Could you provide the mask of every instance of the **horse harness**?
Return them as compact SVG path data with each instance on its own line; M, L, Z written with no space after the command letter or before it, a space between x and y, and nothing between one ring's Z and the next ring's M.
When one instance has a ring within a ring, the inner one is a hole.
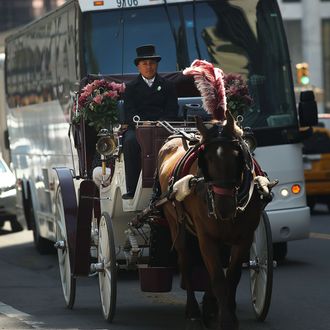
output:
M189 173L189 171L194 162L197 160L199 169L197 176L194 177L192 183L195 187L195 191L207 191L205 196L207 204L209 217L213 216L217 220L217 216L215 210L214 195L227 196L234 197L236 205L236 214L243 212L251 199L254 187L254 183L253 176L256 169L259 173L260 168L253 158L246 143L243 138L235 138L233 139L220 135L203 143L199 141L194 145L189 147L185 154L176 164L169 181L168 196L173 193L173 184ZM231 189L225 187L233 183L225 180L211 180L205 166L204 153L207 146L215 143L223 144L228 143L236 145L241 153L243 158L244 167L243 172L243 178L241 184ZM189 214L184 208L183 203L176 201L176 205L179 221L187 217L188 223L188 228L190 227ZM177 136L170 136L168 139L176 138ZM182 136L182 139L187 138Z

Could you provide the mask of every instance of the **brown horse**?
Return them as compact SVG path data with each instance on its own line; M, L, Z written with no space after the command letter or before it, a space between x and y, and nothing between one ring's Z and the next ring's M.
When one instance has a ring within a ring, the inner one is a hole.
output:
M198 118L197 125L201 138L194 148L197 156L190 166L189 173L200 180L194 190L181 202L168 202L163 206L163 210L170 227L173 243L177 251L182 280L185 284L187 293L186 310L187 329L203 329L203 321L206 326L215 325L222 330L229 330L238 329L238 321L235 313L236 303L235 299L237 286L240 280L242 263L246 260L253 240L253 234L258 225L261 213L265 205L253 182L254 171L253 160L245 142L237 131L233 117L228 112L227 117L227 123L222 129L216 125L208 127ZM210 283L210 290L205 293L203 300L203 314L201 314L195 295L192 280L192 256L184 238L188 222L197 238L201 255L209 275ZM181 138L174 138L168 140L160 150L158 158L158 169L160 185L163 193L168 191L172 181L176 165L186 153L186 145ZM226 272L224 271L223 254L222 248L227 245L231 246L230 261Z

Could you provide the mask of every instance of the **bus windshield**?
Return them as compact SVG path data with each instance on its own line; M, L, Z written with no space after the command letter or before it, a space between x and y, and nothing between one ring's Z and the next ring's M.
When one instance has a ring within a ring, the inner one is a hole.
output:
M124 8L115 10L84 13L84 30L83 34L84 64L86 73L121 74L137 72L134 62L136 47L145 44L154 44L162 59L159 65L159 72L167 72L181 70L190 65L193 60L198 58L207 60L227 73L239 73L246 79L254 102L250 109L245 113L243 125L255 128L272 128L297 127L296 105L293 91L289 57L279 9L275 1L269 0L229 0L201 1L174 3L145 7Z

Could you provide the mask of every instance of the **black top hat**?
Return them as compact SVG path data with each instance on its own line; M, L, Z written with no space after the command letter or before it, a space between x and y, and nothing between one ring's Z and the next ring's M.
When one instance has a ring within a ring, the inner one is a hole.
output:
M161 59L161 57L160 56L155 54L155 46L153 45L142 45L144 46L137 47L136 50L137 56L135 60L134 61L135 65L138 65L138 63L140 60L149 59L153 59L157 61L158 63Z

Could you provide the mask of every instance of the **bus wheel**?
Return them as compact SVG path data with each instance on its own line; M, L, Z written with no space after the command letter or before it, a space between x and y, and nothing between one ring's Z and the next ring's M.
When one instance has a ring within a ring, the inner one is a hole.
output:
M46 254L54 254L55 252L54 243L49 240L44 238L40 236L39 228L36 222L34 211L31 198L29 198L28 216L32 227L34 244L38 252L43 255Z
M13 232L18 232L23 230L23 228L19 222L18 223L17 219L12 219L11 222L11 228Z

